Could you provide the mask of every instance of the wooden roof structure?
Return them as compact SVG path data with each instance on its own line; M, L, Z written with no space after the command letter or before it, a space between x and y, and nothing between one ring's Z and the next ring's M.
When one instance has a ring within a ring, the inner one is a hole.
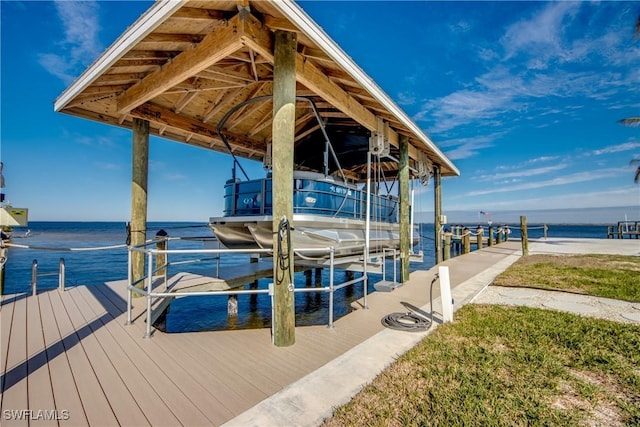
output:
M234 107L249 99L272 94L274 53L273 42L275 30L297 32L296 96L312 99L327 129L340 133L353 133L367 136L373 132L384 133L390 145L391 155L397 155L400 135L408 136L410 163L415 170L426 163L438 164L442 176L456 176L460 173L453 164L422 131L329 37L295 2L279 0L234 0L220 1L182 0L162 0L156 2L131 26L77 79L55 101L54 107L56 111L131 129L133 117L150 121L150 132L168 139L218 151L229 152L216 130L218 122ZM268 96L248 104L229 116L222 131L236 156L263 161L271 139L272 103ZM309 144L321 126L305 101L296 104L296 145ZM362 164L352 162L342 169L351 178L362 181L365 171ZM385 173L394 174L398 165L391 161L384 161Z

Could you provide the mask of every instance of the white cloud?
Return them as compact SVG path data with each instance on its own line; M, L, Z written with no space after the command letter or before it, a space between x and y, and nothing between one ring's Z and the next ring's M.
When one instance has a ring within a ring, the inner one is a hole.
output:
M503 200L491 200L491 209L494 211L505 210L515 210L522 214L529 210L552 209L577 209L624 206L633 206L634 202L633 197L640 197L640 187L633 185L615 188L605 191L582 192L573 190L567 193L551 196L531 198L526 198ZM446 203L446 210L464 210L477 211L478 204L475 200L470 202L452 203ZM572 218L568 217L565 222L573 222ZM635 212L629 212L632 216ZM550 220L546 217L545 221Z
M604 148L585 153L586 156L594 155L595 156L606 154L628 151L634 150L640 148L640 142L629 142L625 143L615 145L609 146Z
M540 175L544 175L561 170L568 166L565 164L559 164L559 165L544 167L529 169L524 168L513 172L499 173L488 175L483 175L476 178L479 181L492 181L510 179L515 178L528 177Z
M64 38L57 43L59 47L58 52L40 53L39 58L40 64L52 74L62 80L65 84L69 84L74 78L102 52L103 47L98 38L98 34L100 30L98 8L98 4L93 1L65 1L59 0L54 3L59 18L63 27Z
M506 133L504 132L496 132L496 133L470 138L461 138L445 140L439 143L439 146L443 148L450 147L456 147L445 151L445 153L450 159L455 160L469 158L479 154L480 150L494 146L494 141Z
M501 126L519 120L543 115L574 116L576 111L560 107L553 99L593 99L606 103L630 87L640 83L640 73L634 64L640 65L640 48L624 38L629 36L610 15L599 25L585 26L581 19L592 19L591 15L598 15L601 10L598 5L576 2L553 2L539 8L536 13L507 27L497 48L478 50L476 59L483 61L487 70L469 82L461 84L462 88L445 96L424 102L419 112L413 116L415 120L432 123L428 128L431 133L445 132L466 125ZM628 105L620 106L620 99L616 99L616 108L629 108L634 101L631 97L626 97L629 101ZM603 65L608 65L603 73Z
M524 53L530 57L547 58L554 55L558 56L564 53L562 38L563 28L580 7L580 2L555 2L550 4L528 20L522 20L510 26L506 31L501 41L505 51L505 59L508 59L520 53Z
M547 180L509 186L504 186L468 192L465 196L478 196L490 194L518 191L524 191L547 187L571 184L597 180L616 176L627 173L627 171L615 168L594 170L579 172Z

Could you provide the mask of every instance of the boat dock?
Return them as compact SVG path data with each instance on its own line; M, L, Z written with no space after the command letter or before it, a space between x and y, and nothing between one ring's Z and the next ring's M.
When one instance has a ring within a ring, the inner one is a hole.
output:
M312 386L304 392L312 396L306 404L317 408L317 414L303 413L306 425L316 424L331 413L331 408L345 402L398 356L416 344L426 333L407 333L385 329L379 319L392 312L406 312L408 303L425 311L429 308L429 286L439 267L412 273L409 282L391 292L377 292L369 295L368 309L362 309L362 301L354 303L357 310L335 321L335 327L309 326L296 328L296 343L288 348L271 345L271 329L260 329L170 334L155 331L152 338L145 339L144 298L134 299L134 324L126 325L126 281L109 282L102 286L78 286L60 290L41 291L34 296L25 293L3 296L1 302L1 377L2 398L0 412L4 425L197 425L245 424L248 410L260 411L272 396L303 386L311 378L321 376L324 381L336 381L332 396L314 393ZM449 267L455 309L462 307L521 255L520 242L513 240L443 262ZM566 246L560 238L539 244L551 253L562 252ZM337 365L346 368L349 358L359 369L348 368L347 375L331 367ZM634 241L626 240L631 254L640 255ZM434 301L436 324L441 317L439 300ZM621 242L615 242L613 250L619 253ZM599 239L598 246L613 241Z
M620 221L615 225L611 225L607 227L607 238L614 239L612 238L623 239L627 237L630 238L640 239L640 221Z
M270 328L197 333L166 334L156 331L151 339L145 339L144 298L134 299L134 324L126 325L126 281L111 282L101 286L75 286L61 292L57 290L41 291L35 296L20 294L3 296L0 314L2 321L2 399L0 411L4 425L95 425L221 425L384 330L380 320L387 313L406 310L402 302L422 307L428 304L428 286L437 270L413 272L410 282L392 292L379 292L369 295L369 309L358 309L336 321L334 329L323 326L297 327L296 343L289 347L272 346ZM503 260L517 258L520 242L510 242L450 260L452 286L458 285ZM465 299L456 296L457 305ZM318 396L319 402L326 397Z

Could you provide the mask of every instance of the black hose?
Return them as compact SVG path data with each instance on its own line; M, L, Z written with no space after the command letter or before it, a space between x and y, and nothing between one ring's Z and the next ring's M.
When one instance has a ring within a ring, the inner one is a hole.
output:
M404 313L397 312L386 315L381 319L381 323L386 327L391 329L412 332L420 332L430 329L433 323L433 284L439 279L439 275L436 274L430 285L430 318L418 314L417 310L411 311Z

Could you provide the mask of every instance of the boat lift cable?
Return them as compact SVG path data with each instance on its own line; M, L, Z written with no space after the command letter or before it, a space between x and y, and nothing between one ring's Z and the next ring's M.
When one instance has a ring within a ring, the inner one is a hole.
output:
M385 327L396 330L415 332L421 332L430 329L433 324L433 284L439 279L439 275L436 274L430 284L430 318L420 314L418 309L402 313L398 312L389 314L382 318L381 322Z

